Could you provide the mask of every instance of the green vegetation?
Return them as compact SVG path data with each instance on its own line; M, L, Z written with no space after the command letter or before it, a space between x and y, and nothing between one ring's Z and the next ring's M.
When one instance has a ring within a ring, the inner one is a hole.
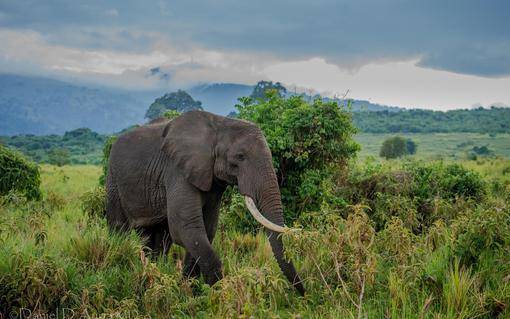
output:
M251 98L241 99L242 104L237 106L239 113L239 118L248 120L257 124L263 131L272 153L274 163L279 181L283 204L286 209L286 220L291 222L297 218L301 212L305 210L318 209L321 202L330 200L324 190L324 186L329 183L333 176L333 172L355 155L360 146L351 139L356 129L352 126L351 114L342 109L334 102L327 103L318 98L310 104L298 96L291 97L287 99L283 98L275 91L269 91L265 100L258 100L255 104Z
M412 155L416 153L417 146L415 142L410 139L405 139L399 136L395 136L387 139L383 143L380 150L379 155L380 156L388 159L401 157L405 155Z
M480 108L469 110L452 110L447 112L415 109L395 112L388 111L368 112L355 112L353 116L355 126L365 133L437 133L458 132L479 133L483 134L488 133L510 133L510 108L498 107L493 107L489 109Z
M195 101L187 92L182 90L178 90L177 92L170 93L156 99L150 106L146 113L145 117L150 120L162 117L167 110L174 110L180 112L185 112L193 110L203 110L202 106L200 101Z
M40 176L39 169L37 165L27 160L23 155L4 146L0 145L0 196L8 195L12 193L17 193L22 195L29 199L39 200L41 196L40 188Z
M106 139L106 136L94 132L87 128L82 128L67 132L63 136L53 135L42 136L28 135L18 135L10 137L1 137L4 144L17 149L33 160L40 163L49 163L57 165L74 164L98 164L101 159L101 149Z
M319 210L303 212L295 222L304 230L284 235L289 257L293 259L305 282L307 296L300 298L281 275L264 234L239 233L224 222L228 212L223 208L218 235L214 244L225 265L225 278L212 288L199 281L183 280L180 274L184 254L181 248L173 247L168 257L152 260L146 257L142 239L134 233L116 234L109 232L101 213L101 194L86 193L95 188L101 169L96 166L42 166L43 202L19 201L4 202L0 207L0 241L0 312L6 313L24 307L38 314L56 313L57 309L68 308L77 316L129 316L223 318L251 317L262 318L272 317L333 318L358 316L372 318L507 318L510 314L510 292L507 278L510 272L510 160L487 159L483 162L469 161L461 163L377 162L372 160L349 165L343 179L337 178L329 190L336 196L342 196L349 205L341 206L324 203ZM497 183L503 188L497 190L490 186Z
M171 120L177 117L183 113L175 110L168 110L162 115L166 118Z
M302 229L282 235L287 247L286 254L294 261L308 293L301 298L282 275L260 226L247 214L241 197L230 191L225 196L214 246L224 264L224 278L211 288L201 281L181 278L184 250L174 245L168 255L150 260L143 238L134 232L120 234L109 231L104 218L105 188L98 185L98 177L106 175L107 159L99 166L42 166L42 201L30 201L12 191L0 201L0 315L7 315L23 307L40 316L53 314L66 308L73 316L108 317L269 318L510 318L510 161L496 155L509 155L508 135L454 134L402 134L405 148L410 137L420 145L417 155L403 160L374 159L386 135L361 134L354 137L363 144L361 160L353 158L359 148L352 138L355 131L350 114L332 103L316 100L310 103L299 97L283 98L273 91L263 100L241 99L239 117L257 122L266 135L280 179L287 223ZM104 159L108 158L114 136L102 146ZM435 152L445 160L430 160L429 153ZM479 153L476 160L470 160L468 155L476 149Z
M474 146L479 148L486 146L492 153L488 156L500 156L510 158L510 134L498 134L494 135L473 133L408 133L399 135L406 139L412 139L418 146L415 157L426 159L449 159L453 160L460 159L473 159L470 155L473 151ZM353 137L362 147L359 156L363 158L379 156L380 148L384 141L394 136L394 134L385 134L359 133Z
M269 96L267 95L276 94L281 97L285 96L287 92L286 88L279 82L274 83L271 81L259 81L254 88L250 96L254 100L264 100Z

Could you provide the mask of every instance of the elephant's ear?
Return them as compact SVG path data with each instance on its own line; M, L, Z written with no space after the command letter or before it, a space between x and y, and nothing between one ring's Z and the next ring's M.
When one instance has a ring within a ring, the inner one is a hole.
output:
M209 191L212 185L214 164L214 157L213 153L216 136L212 121L210 114L200 111L190 111L176 118L166 125L163 131L163 138L162 151L168 155L170 159L183 174L188 181L196 187L203 191Z

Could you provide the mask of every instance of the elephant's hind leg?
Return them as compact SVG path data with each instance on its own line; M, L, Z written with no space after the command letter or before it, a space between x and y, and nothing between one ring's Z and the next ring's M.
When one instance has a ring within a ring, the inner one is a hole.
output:
M169 249L173 242L169 232L168 225L166 219L165 221L152 226L142 228L142 235L147 236L147 245L151 250L153 256L166 255Z
M120 197L116 185L111 180L111 176L108 176L107 186L106 188L107 192L106 213L106 217L109 227L117 231L126 231L129 227L129 223L126 217L126 215L122 207Z

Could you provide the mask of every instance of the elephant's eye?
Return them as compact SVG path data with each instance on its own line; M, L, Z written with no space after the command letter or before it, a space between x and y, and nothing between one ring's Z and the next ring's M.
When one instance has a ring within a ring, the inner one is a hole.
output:
M235 156L236 160L241 161L243 161L245 158L246 157L242 154L238 154Z

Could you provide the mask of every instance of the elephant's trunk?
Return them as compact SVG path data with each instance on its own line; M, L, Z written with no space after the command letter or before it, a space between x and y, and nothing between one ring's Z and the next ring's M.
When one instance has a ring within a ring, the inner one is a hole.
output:
M258 216L263 218L263 222L256 217L257 220L266 227L266 232L274 255L282 272L293 285L301 295L304 295L304 288L292 262L285 260L284 253L284 246L279 233L285 230L281 197L274 170L271 165L270 169L266 169L265 182L270 184L268 185L264 185L258 193L256 198L258 207L264 215ZM247 201L248 208L250 208L249 201Z

